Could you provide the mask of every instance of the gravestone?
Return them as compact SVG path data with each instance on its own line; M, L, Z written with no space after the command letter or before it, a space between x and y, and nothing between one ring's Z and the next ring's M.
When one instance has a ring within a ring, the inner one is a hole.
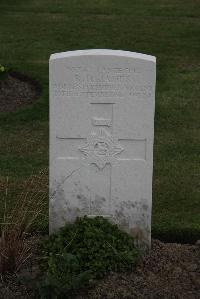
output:
M50 56L50 232L54 232L67 222L73 222L76 218L86 215L90 217L99 216L106 217L136 238L140 246L149 248L151 240L152 173L153 165L154 108L155 102L155 78L156 68L155 57L133 52L114 50L82 50L55 54Z

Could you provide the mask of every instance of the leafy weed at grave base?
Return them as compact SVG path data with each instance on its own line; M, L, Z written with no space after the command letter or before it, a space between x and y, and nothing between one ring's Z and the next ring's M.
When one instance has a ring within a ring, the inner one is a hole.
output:
M118 229L117 225L111 224L108 220L101 217L90 218L85 217L83 218L78 218L74 224L67 224L56 233L51 235L42 245L43 256L41 265L44 275L40 288L41 295L45 297L49 294L59 296L55 298L62 298L62 295L69 293L86 285L91 285L97 279L102 277L106 274L113 271L125 271L132 270L135 266L140 256L139 250L134 247L134 238L126 233Z

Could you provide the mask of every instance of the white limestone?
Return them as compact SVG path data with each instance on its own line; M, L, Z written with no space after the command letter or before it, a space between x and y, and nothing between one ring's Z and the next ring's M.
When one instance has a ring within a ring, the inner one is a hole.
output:
M87 215L91 217L99 215L106 217L134 236L138 239L138 244L144 247L150 247L151 233L152 178L155 92L155 78L156 68L155 57L137 53L115 50L83 50L54 54L50 58L50 232L55 231L67 222L73 222L77 216Z

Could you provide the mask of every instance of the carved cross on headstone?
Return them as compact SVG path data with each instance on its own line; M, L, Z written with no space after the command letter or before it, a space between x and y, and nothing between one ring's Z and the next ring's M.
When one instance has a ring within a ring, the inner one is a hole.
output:
M58 160L82 160L82 162L88 165L94 164L97 168L100 173L106 165L109 165L109 173L107 176L107 181L111 185L112 177L112 166L116 163L123 163L124 161L139 160L146 160L146 140L144 139L139 140L135 139L128 139L122 138L118 139L112 135L114 124L113 103L91 103L91 105L96 105L92 108L101 105L102 114L108 113L107 112L108 105L112 105L111 109L112 113L111 118L109 119L104 118L103 115L97 119L93 114L91 117L91 130L89 136L86 138L73 138L61 137L57 136L56 138L64 141L68 141L68 145L64 145L67 154L64 156L57 157ZM95 198L96 194L93 186L91 184L90 196L87 200L91 202L89 204L88 216L102 216L102 213L98 211L98 207L95 206L96 202ZM78 153L76 150L77 155L68 155L67 153L71 151L67 148L70 143L71 146L74 141L76 144L76 149L83 153L83 156L78 155ZM109 207L112 195L111 192L111 186L108 186L109 192L107 198L106 198L108 210L107 210L105 215L110 215ZM102 109L103 105L105 107L104 112ZM120 156L123 151L123 157ZM107 130L109 126L110 132Z

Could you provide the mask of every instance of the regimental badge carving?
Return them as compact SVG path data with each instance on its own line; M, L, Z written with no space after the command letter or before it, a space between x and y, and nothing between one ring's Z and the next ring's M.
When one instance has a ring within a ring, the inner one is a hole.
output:
M116 155L120 154L120 153L124 150L115 138L106 130L102 128L103 129L100 129L96 132L92 132L88 138L87 139L87 143L78 149L87 157L89 163L91 164L95 164L99 169L103 169L107 163L112 165L116 160Z

